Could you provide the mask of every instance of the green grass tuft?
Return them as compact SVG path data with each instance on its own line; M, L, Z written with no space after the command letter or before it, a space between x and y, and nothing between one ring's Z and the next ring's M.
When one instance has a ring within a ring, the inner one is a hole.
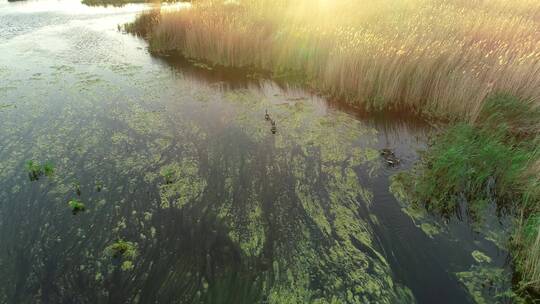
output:
M46 175L47 177L51 177L54 175L55 169L53 164L49 162L48 162L43 165L36 161L31 160L26 163L26 167L30 181L38 181L41 176Z
M507 143L502 133L483 129L479 129L467 124L457 124L442 134L424 158L420 170L420 175L414 186L415 196L419 202L423 203L431 210L437 210L447 214L455 212L461 203L466 203L473 215L491 202L497 202L501 207L508 206L519 194L521 190L517 181L526 169L533 154L526 146L517 145Z
M539 110L530 103L506 94L497 94L489 97L474 124L458 123L450 127L439 135L411 173L397 175L394 180L405 185L412 203L425 206L428 210L447 216L455 215L463 206L474 219L480 220L481 211L487 206L494 203L500 208L511 210L516 215L517 223L510 247L517 273L521 276L520 288L535 292L540 292L540 183L538 177L540 173L540 155L538 130Z
M85 205L83 203L76 199L73 199L68 202L69 207L72 209L72 213L75 215L79 213L80 212L84 212L86 209Z
M154 10L149 10L142 13L138 15L138 16L134 22L125 24L123 28L126 32L132 33L138 36L143 37L147 37L154 29L157 24L159 24L161 15L159 9L152 9Z

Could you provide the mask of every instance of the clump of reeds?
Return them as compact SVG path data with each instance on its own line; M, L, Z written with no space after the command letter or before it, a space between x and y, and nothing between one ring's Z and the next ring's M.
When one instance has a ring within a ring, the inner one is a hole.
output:
M463 1L459 0L429 0L383 1L365 0L361 1L339 0L334 1L246 0L230 1L203 0L195 2L190 8L160 13L159 22L147 22L156 18L157 11L141 15L134 30L149 38L151 49L156 52L180 51L186 57L197 58L225 66L250 67L271 71L278 75L291 72L302 73L307 84L323 92L370 108L385 109L407 109L432 115L452 117L464 116L471 121L475 121L486 97L494 92L506 92L538 104L540 95L540 2L528 0Z
M148 37L150 33L154 30L154 28L160 21L160 10L153 9L144 12L138 16L134 22L130 23L124 25L124 29L128 32L133 33L139 36L144 37Z
M522 202L521 210L516 230L513 237L513 244L514 246L516 267L521 276L521 288L534 291L532 292L540 295L540 179L538 179L538 172L540 172L540 159L532 162L530 167L523 175L522 179L524 198Z

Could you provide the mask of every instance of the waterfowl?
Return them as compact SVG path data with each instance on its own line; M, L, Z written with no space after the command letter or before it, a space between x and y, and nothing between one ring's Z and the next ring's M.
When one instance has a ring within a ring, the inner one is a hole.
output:
M270 120L270 116L267 111L266 109L265 111L265 120Z
M271 126L272 124L271 131L274 135L277 131L277 129L276 124L274 120L271 120Z
M395 166L399 164L400 162L400 160L398 158L394 157L388 157L390 158L386 158L386 161L387 165L391 166Z
M385 148L380 151L380 154L385 157L393 157L395 156L394 152L389 149Z
M399 159L395 156L394 152L389 149L385 148L386 149L381 149L380 153L383 158L388 166L392 166L392 167L397 165L400 163L400 159Z

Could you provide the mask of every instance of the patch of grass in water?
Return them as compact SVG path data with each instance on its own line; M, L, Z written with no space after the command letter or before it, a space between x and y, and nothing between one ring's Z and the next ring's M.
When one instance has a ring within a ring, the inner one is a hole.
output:
M76 199L75 199L68 201L68 204L72 211L72 214L75 215L81 212L84 212L86 209L85 205L83 203Z
M51 177L54 175L55 169L53 164L49 162L48 162L43 165L43 172L46 176Z
M110 257L116 262L122 262L120 267L122 271L129 271L133 269L134 265L133 260L137 257L138 253L137 244L132 242L126 241L119 239L119 240L110 245L105 248L105 254Z
M109 246L108 248L113 258L125 257L126 258L134 258L137 254L135 245L133 243L122 240L118 240L118 241Z
M31 160L26 163L26 167L28 172L30 181L35 181L39 179L39 177L43 175L42 169L40 164L34 161Z
M43 165L36 161L31 160L26 163L26 167L29 177L30 181L37 181L37 180L44 175L48 177L52 177L54 175L55 169L53 164L49 162L48 162Z
M102 181L96 181L95 186L95 188L97 192L101 192L104 187L104 185Z
M81 196L82 192L81 191L80 183L78 182L74 182L73 184L73 188L75 191L77 195L77 196Z
M162 177L163 176L166 185L167 184L172 184L174 180L174 176L175 172L173 168L169 167L165 167L161 172Z

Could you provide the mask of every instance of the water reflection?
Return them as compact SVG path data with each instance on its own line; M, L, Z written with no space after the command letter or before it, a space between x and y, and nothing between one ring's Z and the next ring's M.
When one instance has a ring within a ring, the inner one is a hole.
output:
M20 113L29 123L25 128L10 120L4 122L5 129L16 128L14 134L26 134L26 144L20 143L21 150L10 147L11 155L2 155L3 163L13 164L7 177L16 189L1 195L7 206L9 217L2 222L7 227L35 227L36 231L20 230L14 254L55 270L40 275L32 282L33 270L17 272L25 278L23 286L31 296L47 282L54 282L59 286L49 286L47 300L76 297L78 289L95 285L108 299L125 299L128 295L153 296L137 285L153 272L157 259L169 269L170 275L158 272L165 284L155 296L165 302L170 293L160 294L170 284L175 297L187 296L190 289L199 290L201 300L225 292L219 286L233 283L237 288L246 285L242 293L260 292L272 302L280 302L285 298L296 301L330 297L344 297L353 292L358 298L392 302L402 289L393 282L389 267L374 241L368 209L373 193L361 184L353 169L362 166L370 170L380 164L376 150L358 145L358 137L368 143L376 132L343 114L319 115L311 104L271 104L248 92L232 92L222 95L219 91L205 103L188 98L187 104L174 103L165 111L150 111L137 104L114 103L106 113L102 108L105 102L96 100L61 103L54 109L44 106L43 113L31 115L21 109ZM140 249L133 272L124 272L110 262L102 252L108 243L121 238L137 243ZM48 159L57 165L57 176L51 181L28 182L19 166L27 159ZM75 193L72 183L80 183L81 198L88 208L87 213L72 217L66 203ZM280 123L280 133L272 135L263 119L263 107L268 109ZM87 90L99 92L107 88L107 81L84 83ZM2 236L4 245L15 242L11 233ZM98 178L105 188L99 192L93 189ZM185 290L177 286L184 281L190 282ZM252 282L272 284L254 288ZM227 278L235 272L241 277ZM63 294L68 289L75 294ZM7 140L8 145L17 143Z

